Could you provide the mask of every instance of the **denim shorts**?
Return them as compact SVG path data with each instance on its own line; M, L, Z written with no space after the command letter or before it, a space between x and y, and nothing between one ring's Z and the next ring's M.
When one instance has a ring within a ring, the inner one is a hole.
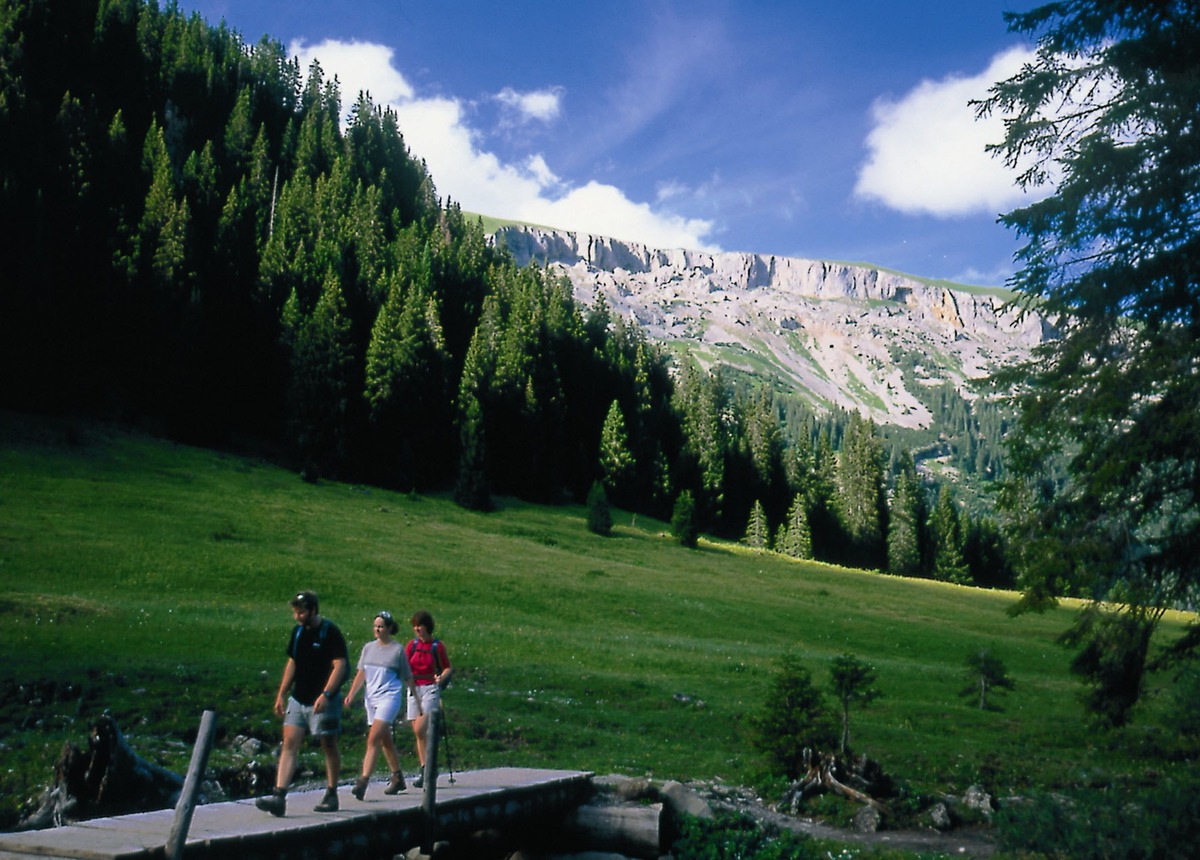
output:
M321 713L315 713L313 705L303 705L294 698L289 697L283 725L302 727L315 736L338 736L341 731L342 704L339 698L329 699Z

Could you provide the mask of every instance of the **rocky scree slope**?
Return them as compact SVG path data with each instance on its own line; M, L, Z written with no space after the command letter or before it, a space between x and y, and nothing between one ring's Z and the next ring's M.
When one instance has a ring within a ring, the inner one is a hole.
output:
M1022 315L1007 307L1003 291L933 282L862 265L734 252L712 253L684 250L665 250L599 236L525 226L505 226L496 231L494 241L507 247L519 266L534 263L560 272L570 279L576 300L590 306L602 295L614 313L632 321L670 349L688 351L705 367L721 364L759 375L774 375L804 396L819 413L835 405L858 411L878 423L917 428L929 427L931 416L915 388L951 382L968 399L974 396L970 384L1000 366L1028 358L1033 347L1056 335L1052 324L1033 312Z

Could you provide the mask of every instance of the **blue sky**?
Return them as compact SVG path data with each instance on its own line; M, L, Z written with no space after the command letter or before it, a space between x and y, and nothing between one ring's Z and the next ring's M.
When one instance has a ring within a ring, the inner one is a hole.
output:
M1016 70L1033 46L1006 30L1002 11L1031 9L1035 0L927 0L923 2L759 0L623 0L486 3L475 0L181 0L213 24L223 19L252 43L265 33L282 42L306 70L314 56L339 82L347 111L361 88L396 110L407 145L428 164L440 197L458 201L466 210L670 247L734 251L867 262L917 275L999 285L1011 273L1017 238L995 222L997 214L1028 201L1013 185L1013 174L982 150L1001 136L1000 121L976 122L966 102Z

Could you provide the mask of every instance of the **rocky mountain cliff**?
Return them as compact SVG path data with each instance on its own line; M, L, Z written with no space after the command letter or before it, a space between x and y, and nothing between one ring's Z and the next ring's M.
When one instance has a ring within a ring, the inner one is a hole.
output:
M803 394L818 411L837 405L862 412L881 424L927 428L931 416L914 389L950 381L968 398L974 396L970 384L998 366L1026 358L1034 346L1055 335L1052 326L1035 314L1020 315L1006 307L1004 291L923 280L862 265L732 252L720 253L657 249L603 237L523 226L506 226L495 232L496 241L506 246L520 266L532 262L560 270L570 279L576 300L589 306L602 294L614 313L635 321L652 338L674 350L687 349L706 366L721 364L758 374L774 374Z

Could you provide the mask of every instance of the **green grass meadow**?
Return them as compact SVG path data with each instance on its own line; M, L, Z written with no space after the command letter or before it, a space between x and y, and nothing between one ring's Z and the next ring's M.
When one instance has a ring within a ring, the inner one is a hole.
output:
M139 753L183 774L203 709L216 710L220 735L214 763L240 761L231 739L242 733L277 742L280 727L270 711L292 623L288 600L300 588L319 592L323 613L343 627L355 659L380 608L406 618L419 607L432 611L457 673L447 696L453 767L541 766L753 784L765 780L764 760L750 746L748 719L758 711L781 654L794 650L824 686L832 657L849 652L876 667L882 698L852 716L852 742L896 778L924 791L960 790L976 780L998 795L1116 777L1135 779L1148 768L1158 768L1155 690L1149 694L1146 719L1120 733L1098 733L1085 724L1068 652L1055 643L1073 609L1009 618L1014 595L803 563L704 539L695 551L677 545L664 523L616 511L608 539L587 532L583 507L544 508L501 498L494 514L471 513L440 497L414 496L337 483L311 484L260 460L192 448L94 425L0 414L0 819L6 822L47 783L64 741L84 746L89 720L109 709ZM1002 658L1017 687L997 698L1002 711L981 711L960 695L968 652L986 647ZM356 772L365 734L360 708L347 715L343 774ZM416 769L407 727L400 727L405 766ZM320 754L310 748L305 761L316 768Z

